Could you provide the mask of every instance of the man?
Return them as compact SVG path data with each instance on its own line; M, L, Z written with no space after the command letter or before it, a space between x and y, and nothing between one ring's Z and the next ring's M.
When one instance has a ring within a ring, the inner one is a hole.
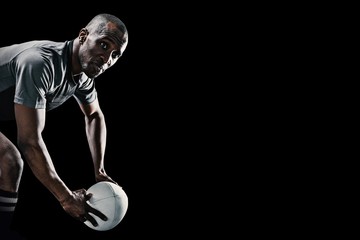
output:
M0 131L0 212L1 228L6 228L10 226L11 218L16 206L19 187L25 159L35 177L51 192L68 214L82 222L88 220L96 227L97 221L91 216L90 212L106 221L106 216L90 206L85 202L92 196L86 194L86 189L70 190L58 175L41 134L45 126L46 112L59 106L71 97L75 98L84 114L86 134L89 145L94 167L96 181L110 181L116 183L106 172L104 166L104 155L106 143L106 127L103 113L100 108L94 83L94 79L116 63L125 50L128 42L128 33L125 25L120 19L113 15L104 13L96 16L81 30L75 39L63 42L43 41L31 41L0 48L0 120L16 119L17 133L17 141L16 145Z

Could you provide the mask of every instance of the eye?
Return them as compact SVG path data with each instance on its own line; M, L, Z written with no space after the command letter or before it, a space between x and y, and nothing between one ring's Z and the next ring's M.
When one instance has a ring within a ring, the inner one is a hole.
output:
M100 42L101 47L105 50L109 49L108 48L108 44L104 42Z
M112 54L112 58L117 58L121 57L121 52L119 51L113 51Z

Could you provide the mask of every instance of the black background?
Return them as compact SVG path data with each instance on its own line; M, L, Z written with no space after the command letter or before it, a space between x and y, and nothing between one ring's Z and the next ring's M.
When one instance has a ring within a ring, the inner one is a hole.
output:
M169 17L173 14L174 8L167 8L166 13L159 10L157 6L120 3L113 4L106 2L93 5L86 3L77 7L49 1L45 4L33 4L10 7L6 14L1 14L1 46L31 40L46 40L63 41L73 39L95 14L103 12L111 13L123 20L129 30L129 42L126 50L121 59L110 69L95 80L101 107L106 117L108 137L105 159L105 167L108 174L122 186L129 198L128 210L122 222L114 229L104 232L98 232L91 229L67 215L53 196L34 178L26 163L19 191L19 200L15 215L14 228L29 239L64 237L91 239L137 239L145 237L166 239L181 235L189 226L183 222L179 225L179 219L187 218L185 205L190 199L189 195L179 203L179 199L184 197L184 189L179 189L179 184L191 175L183 170L188 166L184 160L189 158L189 153L196 148L197 134L188 137L189 124L202 124L193 118L199 108L186 108L193 91L185 91L184 86L191 80L184 72L185 66L176 66L177 59L172 56L184 57L186 53L181 40L182 30L174 35L174 26ZM71 99L59 107L47 113L46 125L43 136L58 173L70 189L89 188L94 182L92 163L85 136L83 116L75 100ZM3 131L15 141L15 123L2 123ZM185 116L184 111L191 111Z

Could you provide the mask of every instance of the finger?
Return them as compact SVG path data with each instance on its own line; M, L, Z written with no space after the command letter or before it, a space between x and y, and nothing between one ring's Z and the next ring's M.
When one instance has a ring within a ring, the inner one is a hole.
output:
M88 212L90 212L97 216L104 221L106 221L108 219L105 214L104 214L98 210L94 208L92 208L92 207L88 205L88 209L87 207Z
M89 199L94 195L91 193L89 193L85 195L85 199L87 200L91 200Z
M103 180L104 181L112 182L113 183L117 185L119 185L117 182L112 179L113 178L108 177L107 179Z
M91 223L94 227L98 226L98 224L94 218L89 214L86 215L86 220L90 221Z
M86 222L87 218L84 216L80 216L79 219L79 221L84 222Z
M84 189L77 189L79 190L75 190L74 193L81 194L85 194L86 192L86 190Z
M112 180L113 183L117 185L119 185L116 181Z

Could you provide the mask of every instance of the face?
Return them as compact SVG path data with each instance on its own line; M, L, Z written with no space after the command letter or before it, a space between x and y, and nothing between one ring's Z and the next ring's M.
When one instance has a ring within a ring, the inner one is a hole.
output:
M107 30L100 34L90 33L86 36L86 40L84 42L80 47L79 52L79 58L82 70L88 77L93 78L97 77L110 67L113 66L122 55L127 45L127 36L118 31L113 31L112 26L108 24Z

